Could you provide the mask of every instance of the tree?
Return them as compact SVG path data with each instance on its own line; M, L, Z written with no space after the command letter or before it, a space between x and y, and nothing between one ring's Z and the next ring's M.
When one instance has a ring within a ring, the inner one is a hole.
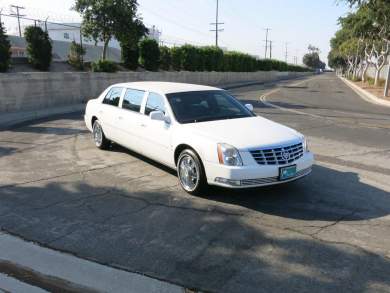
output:
M77 0L73 9L81 14L83 19L82 24L82 29L83 35L93 40L97 43L99 41L103 42L102 60L106 59L108 44L111 39L115 37L121 42L130 41L128 36L138 32L140 24L143 26L142 22L137 15L137 0Z
M151 39L145 39L140 42L139 46L140 54L140 63L143 65L145 69L151 71L155 71L159 69L160 52L158 44L155 40Z
M72 41L69 52L68 59L69 64L78 69L81 70L84 68L83 57L85 55L86 51L80 44L78 44L74 41Z
M40 27L30 26L26 28L24 33L27 44L27 51L28 59L30 63L35 68L41 70L48 70L50 66L52 58L52 47L50 39L47 32L43 31Z
M325 63L324 63L321 61L319 56L320 50L316 47L312 45L309 45L308 47L309 53L305 54L303 57L303 63L310 68L314 69L319 68L323 68L324 70Z
M133 46L135 45L131 42L129 43L125 42L127 43L121 43L121 53L123 64L125 67L131 70L135 70L138 68L139 62L139 50L138 46Z
M121 49L122 55L122 59L124 66L131 70L137 70L139 63L139 49L138 44L140 39L145 36L148 31L140 19L134 19L134 25L121 32L119 36L120 40Z
M4 29L2 24L0 21L0 72L4 72L8 70L10 62L11 54L10 50L11 46L9 41L5 33L5 29Z
M371 39L371 42L366 42L366 48L371 47L370 53L365 53L366 64L370 61L372 65L374 65L376 70L375 75L375 84L378 85L380 72L386 63L389 55L390 37L390 4L389 0L344 0L352 6L356 8L355 16L364 15L364 22L360 21L360 22L355 21L355 25L353 30L354 34L359 33L355 26L360 29L360 33L367 39ZM386 96L390 82L390 63L389 65L389 72L384 95Z

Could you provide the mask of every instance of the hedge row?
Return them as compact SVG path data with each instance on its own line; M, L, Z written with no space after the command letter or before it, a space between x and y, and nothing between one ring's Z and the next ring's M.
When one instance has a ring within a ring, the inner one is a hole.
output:
M310 69L301 66L291 65L281 61L269 59L260 60L250 55L233 51L224 51L219 48L211 46L205 47L198 47L190 45L184 45L180 47L169 48L165 46L159 47L154 40L146 39L139 43L140 63L145 69L153 71L159 69L165 70L188 71L214 71L237 72L272 71L292 71L299 72L310 71ZM128 63L124 57L124 64ZM122 56L126 56L125 51Z

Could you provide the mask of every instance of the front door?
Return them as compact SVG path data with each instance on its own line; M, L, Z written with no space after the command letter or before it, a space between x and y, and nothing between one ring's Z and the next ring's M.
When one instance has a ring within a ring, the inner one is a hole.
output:
M141 133L142 129L141 124L142 122L143 114L141 114L141 110L145 94L145 91L130 89L126 89L122 100L118 124L120 131L120 135L118 143L128 148L140 153L144 153L144 144L141 138Z
M171 124L166 122L162 121L151 120L149 115L153 111L162 111L165 115L166 109L165 98L158 94L150 92L148 95L145 106L143 119L141 125L142 137L144 142L145 148L145 154L149 157L168 165L172 165L173 159L173 153L171 145Z

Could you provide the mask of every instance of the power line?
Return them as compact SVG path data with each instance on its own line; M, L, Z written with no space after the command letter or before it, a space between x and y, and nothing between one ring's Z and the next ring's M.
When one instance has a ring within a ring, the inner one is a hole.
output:
M265 43L266 41L265 50L265 59L267 58L268 44L268 37L269 31L272 29L268 28L263 29L266 31L266 36Z
M219 33L220 32L224 31L224 29L220 29L219 27L220 25L224 25L224 23L220 22L219 21L219 0L216 0L216 19L215 23L210 23L210 25L215 25L215 29L209 31L215 32L215 46L218 47L218 43Z
M24 7L15 5L11 5L11 8L15 8L16 10L16 14L15 12L11 13L12 16L16 16L17 17L19 33L19 37L22 37L20 22L20 18L26 16L20 14L20 10L25 9Z

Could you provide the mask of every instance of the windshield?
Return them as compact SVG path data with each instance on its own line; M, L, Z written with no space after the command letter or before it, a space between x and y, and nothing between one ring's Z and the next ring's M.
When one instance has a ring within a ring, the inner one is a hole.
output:
M176 118L179 123L192 123L219 120L243 118L256 116L234 98L224 91L195 91L193 92L185 92L168 94L167 97Z

